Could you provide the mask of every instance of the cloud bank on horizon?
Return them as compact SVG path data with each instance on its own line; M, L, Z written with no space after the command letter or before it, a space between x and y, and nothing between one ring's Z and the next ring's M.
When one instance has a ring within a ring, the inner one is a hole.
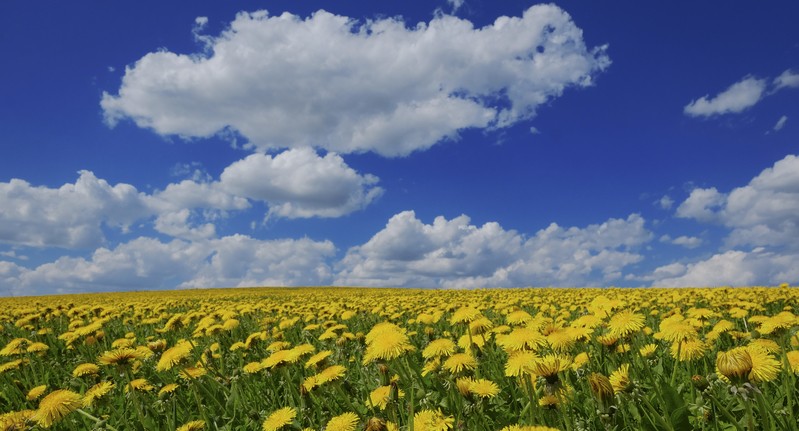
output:
M592 48L571 16L557 5L533 5L518 16L499 16L482 26L454 14L467 8L464 1L448 1L452 15L438 10L429 21L412 24L400 17L360 19L319 10L304 17L290 13L240 12L218 35L209 34L209 17L198 17L191 32L198 46L197 52L181 53L163 48L129 59L117 90L103 91L99 102L108 132L122 134L132 126L182 146L215 139L240 153L213 176L198 163L172 167L186 178L158 186L112 181L80 166L73 183L35 184L19 177L0 182L0 295L17 295L146 289L242 286L340 285L455 288L543 286L651 285L668 287L799 283L799 188L799 156L785 152L752 176L698 185L683 177L684 197L674 189L651 205L577 223L548 222L525 232L507 225L500 210L492 217L468 215L456 208L431 214L422 195L414 206L397 209L387 204L403 193L394 166L427 153L438 155L443 174L456 153L482 137L526 131L527 139L551 133L530 124L564 99L585 97L613 71L617 60L606 41ZM799 88L799 75L785 65L775 78L759 78L750 73L717 94L694 98L686 105L672 107L676 116L709 120L746 114ZM370 214L383 214L377 228L358 240L329 239ZM261 236L259 229L274 223L284 226L329 226L312 234ZM784 112L775 124L770 118L769 133L793 133ZM569 197L568 185L556 191L558 198ZM509 190L524 185L509 181Z

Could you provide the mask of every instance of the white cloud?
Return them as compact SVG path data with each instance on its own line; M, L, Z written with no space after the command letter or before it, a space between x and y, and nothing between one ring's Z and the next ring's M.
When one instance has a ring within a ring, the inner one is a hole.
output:
M528 239L514 231L506 231L498 223L487 223L479 227L471 225L468 217L460 216L450 220L438 216L429 226L420 221L411 210L393 216L384 228L363 245L351 248L338 266L339 272L335 283L341 285L409 286L431 287L436 286L460 288L506 286L603 284L620 276L620 272L625 266L640 261L642 257L631 250L650 240L652 235L644 226L644 221L639 215L632 215L626 219L611 219L599 225L565 229L553 223Z
M257 153L249 156L228 166L220 176L220 188L235 195L268 202L270 215L289 218L310 217L338 217L363 208L383 193L383 189L376 186L378 178L372 175L361 175L347 165L339 155L331 152L320 158L313 149L304 148L285 151L273 157Z
M672 244L679 245L689 249L697 248L702 244L702 240L698 237L686 236L679 236L671 241Z
M410 26L395 17L362 22L320 10L306 19L287 13L270 17L267 12L241 13L221 35L205 39L209 45L204 53L185 55L164 51L149 53L127 69L117 95L104 93L101 103L108 124L127 118L160 134L202 138L226 130L236 130L258 149L317 147L341 153L373 151L386 156L397 156L428 148L443 139L455 139L462 128L504 127L534 116L539 106L561 95L566 88L591 86L595 75L611 64L603 47L587 50L580 30L565 12L554 5L535 5L518 17L501 17L485 28L475 28L470 21L440 14L429 22Z
M732 113L739 113L750 107L755 105L763 97L767 85L767 81L763 79L757 79L753 77L747 77L742 80L732 85L724 91L712 98L707 95L692 101L684 107L684 114L691 116L708 116Z
M141 237L111 249L99 248L88 258L62 257L53 262L41 265L34 269L25 269L12 263L0 261L0 285L12 294L59 293L172 288L176 286L189 287L280 285L311 285L326 284L330 278L330 268L325 262L336 250L329 241L316 242L309 239L263 241L240 235L235 235L212 240L191 242L179 240L164 242L151 238Z
M658 202L659 206L663 209L669 209L673 206L674 202L674 200L670 197L668 195L664 195Z
M799 235L799 156L789 155L775 163L772 167L765 169L745 186L736 188L727 194L720 193L715 189L695 189L688 198L677 210L677 216L697 219L701 221L717 221L731 229L727 239L728 246L744 245L786 247L792 249L799 249L799 244L795 240Z
M12 250L8 251L0 252L0 256L13 259L22 260L27 260L30 258L29 257L25 255L21 255L17 254L15 250Z
M191 239L215 237L215 227L210 221L231 211L241 211L251 207L250 199L269 203L269 214L279 217L338 217L363 208L383 193L383 189L376 186L378 178L369 174L361 175L345 164L341 157L331 152L321 158L311 149L287 150L273 157L255 153L229 166L217 182L210 182L204 171L195 169L190 179L171 184L150 194L140 192L133 186L125 183L112 185L88 171L81 171L74 184L65 184L59 188L37 187L17 178L0 184L0 243L39 247L94 248L105 244L104 226L127 232L133 223L154 219L154 227L158 232L178 238Z
M774 132L781 130L784 126L788 119L786 115L784 115L780 117L780 118L774 126L773 129Z
M30 246L52 246L72 248L93 247L100 245L104 239L102 224L127 229L134 221L149 215L151 211L144 196L129 184L119 184L112 186L89 171L81 171L75 184L66 184L58 188L37 187L17 178L0 184L0 242Z
M776 78L775 79L773 84L776 90L779 90L783 88L799 88L799 73L795 73L790 69L784 71L781 75Z
M190 218L192 214L189 209L185 208L177 211L159 214L155 221L154 230L176 238L191 240L206 239L211 238L216 236L215 224L209 223L203 224L194 228Z
M456 12L464 5L465 1L466 0L447 0L447 2L451 7L452 13Z
M737 250L732 250L714 255L707 259L695 263L685 264L676 263L657 268L654 272L653 277L654 281L652 285L658 287L692 287L725 286L776 285L785 282L796 282L799 278L799 267L795 266L799 258L799 254L781 254L763 251L762 247L748 252Z
M718 212L716 212L725 201L726 197L715 188L697 188L692 191L687 199L683 203L679 205L676 211L677 216L683 218L693 218L702 221L710 221L716 218Z

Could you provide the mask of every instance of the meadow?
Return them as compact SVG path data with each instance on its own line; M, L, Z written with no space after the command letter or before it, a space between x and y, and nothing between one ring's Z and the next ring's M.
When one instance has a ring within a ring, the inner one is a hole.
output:
M322 288L261 288L142 292L11 298L0 298L0 430L323 430L327 431L446 430L786 430L797 429L799 348L796 289L784 285L777 287L682 289L550 289L442 290Z

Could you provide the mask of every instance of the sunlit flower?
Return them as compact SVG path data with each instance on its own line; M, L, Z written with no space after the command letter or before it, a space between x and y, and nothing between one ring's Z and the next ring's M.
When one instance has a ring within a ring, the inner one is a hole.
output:
M358 416L354 413L350 412L346 412L346 413L332 418L327 424L325 428L326 431L354 431L359 420Z
M631 383L629 376L629 364L623 364L609 376L609 380L612 386L614 393L619 393L627 391L630 387Z
M191 421L177 428L176 431L201 431L205 429L206 425L205 421L201 420L194 420L196 421Z
M473 381L472 381L469 387L470 392L478 397L483 398L491 398L499 394L500 390L499 386L494 382L490 380L484 379L478 379Z
M268 416L263 423L262 426L262 431L276 431L291 423L295 419L297 412L293 407L285 407L275 411Z
M455 343L449 339L437 339L430 342L425 348L422 352L422 356L426 359L443 356L448 356L452 355L455 351L456 347Z
M156 365L155 369L158 371L163 371L168 370L177 365L185 361L190 356L194 346L188 342L183 342L177 344L164 352Z
M107 395L112 390L115 388L115 384L107 381L103 381L93 386L86 391L83 398L83 407L91 407L95 401Z
M645 317L643 315L627 310L621 311L613 315L608 323L608 329L610 334L620 338L625 337L637 331L641 330L644 326Z
M373 406L378 408L382 410L386 408L390 399L391 390L392 386L388 385L386 386L381 386L377 388L371 392L368 400ZM398 398L403 398L405 394L403 390L398 390L397 395Z
M454 418L451 416L446 416L439 410L429 410L425 409L416 413L413 420L414 431L446 431L453 428L454 422Z
M443 363L443 367L451 373L461 373L459 372L474 370L477 366L477 361L470 353L458 353L451 356Z
M27 393L26 398L27 400L31 401L35 400L39 398L45 393L47 389L47 385L40 385L33 388Z
M67 415L82 407L82 398L80 394L67 390L56 390L47 395L40 401L38 411L30 418L43 428L47 428L60 421Z

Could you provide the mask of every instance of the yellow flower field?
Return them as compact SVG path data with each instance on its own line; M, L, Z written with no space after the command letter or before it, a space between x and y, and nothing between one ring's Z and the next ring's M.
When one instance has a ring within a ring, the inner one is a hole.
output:
M0 430L304 430L348 431L359 430L667 430L797 430L799 346L796 290L786 285L773 288L657 289L516 289L463 291L394 289L270 288L169 291L16 298L0 298Z

